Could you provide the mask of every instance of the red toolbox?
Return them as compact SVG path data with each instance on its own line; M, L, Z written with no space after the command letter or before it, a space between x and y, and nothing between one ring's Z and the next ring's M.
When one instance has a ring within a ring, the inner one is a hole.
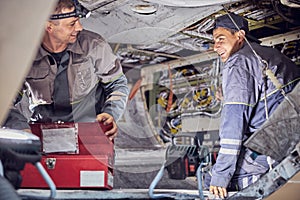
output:
M42 144L42 154L43 152L41 163L53 181L57 188L94 188L113 189L114 144L112 143L104 133L109 127L97 122L93 123L71 123L66 123L30 124L32 133L40 137ZM21 173L23 179L21 187L24 188L48 188L47 184L36 168L36 167L28 163Z

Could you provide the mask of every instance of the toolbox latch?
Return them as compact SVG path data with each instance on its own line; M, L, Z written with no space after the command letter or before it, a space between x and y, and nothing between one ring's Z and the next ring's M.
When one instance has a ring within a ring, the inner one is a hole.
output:
M55 167L56 162L56 158L47 158L46 161L46 165L48 169L54 169Z

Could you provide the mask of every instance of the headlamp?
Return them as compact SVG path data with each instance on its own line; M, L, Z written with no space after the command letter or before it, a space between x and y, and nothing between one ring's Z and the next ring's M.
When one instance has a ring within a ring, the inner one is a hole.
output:
M50 20L55 20L67 18L74 17L84 18L88 18L90 16L91 12L86 8L79 3L78 0L73 0L75 9L73 12L65 13L55 14L50 16Z

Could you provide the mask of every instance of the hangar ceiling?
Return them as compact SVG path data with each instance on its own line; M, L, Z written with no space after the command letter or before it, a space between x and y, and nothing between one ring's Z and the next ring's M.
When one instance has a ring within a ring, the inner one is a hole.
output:
M150 0L146 1L142 0L81 0L82 4L92 11L91 17L82 21L85 28L98 32L111 43L115 52L120 58L125 69L160 63L211 50L212 45L211 34L215 17L228 11L244 16L249 22L250 30L251 34L260 39L287 33L291 31L299 31L300 27L300 23L298 19L300 16L300 3L296 0L251 0L247 1L225 0L212 1L196 0ZM297 45L293 44L286 45L281 48L299 48L299 35L295 35L298 40ZM299 62L299 54L290 55Z

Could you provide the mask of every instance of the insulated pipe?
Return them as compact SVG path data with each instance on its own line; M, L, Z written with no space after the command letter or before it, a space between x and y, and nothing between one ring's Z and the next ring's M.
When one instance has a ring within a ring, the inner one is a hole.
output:
M48 198L53 199L54 199L56 195L56 187L54 183L51 178L43 167L40 162L36 162L38 163L35 163L35 167L37 168L39 172L42 176L50 188L50 197Z

